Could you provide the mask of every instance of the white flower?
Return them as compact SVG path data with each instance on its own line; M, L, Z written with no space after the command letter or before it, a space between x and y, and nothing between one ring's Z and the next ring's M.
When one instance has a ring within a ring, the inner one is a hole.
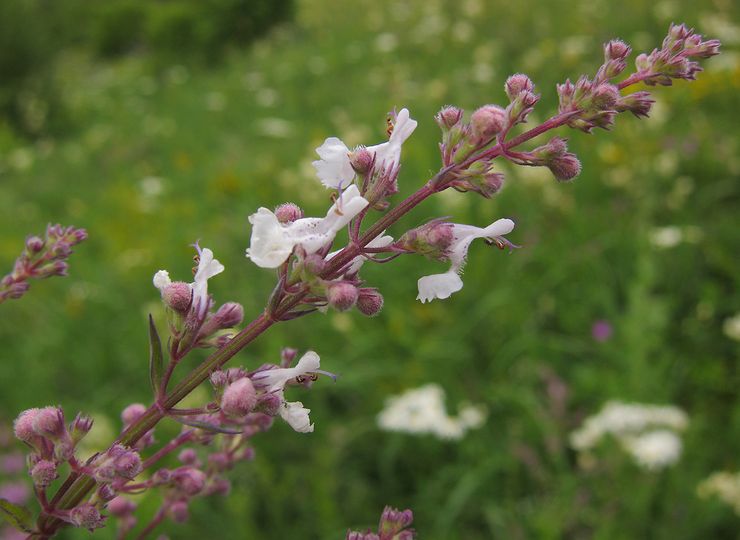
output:
M680 457L682 449L682 444L681 440L674 432L666 430L657 430L648 432L639 436L627 438L622 441L625 448L632 456L638 465L650 470L655 470L664 468L677 462Z
M723 331L726 336L737 341L740 341L740 313L737 313L732 317L725 319L723 323Z
M400 163L401 149L402 145L414 131L417 126L417 121L411 119L408 109L404 108L397 114L393 128L393 130L387 142L372 146L366 149L375 154L375 167L377 171L383 168L388 170L396 166Z
M311 163L316 168L317 174L323 185L328 188L339 189L349 184L356 175L351 165L348 155L350 151L346 145L339 139L335 137L329 137L324 142L316 151L321 159Z
M443 389L435 384L429 384L418 388L408 390L400 395L388 398L385 409L377 416L378 425L381 429L389 431L397 431L415 434L424 434L428 433L444 439L460 439L468 429L481 426L484 416L480 409L469 407L462 409L458 417L454 417L447 414L444 403L445 397Z
M293 379L300 376L316 372L320 366L320 358L318 354L313 351L307 351L299 360L295 367L291 368L280 368L261 371L255 374L252 378L252 382L257 386L266 387L266 392L281 391L289 380Z
M203 316L207 310L209 304L208 300L207 281L212 277L224 271L224 267L219 261L215 259L212 251L208 248L200 248L196 242L196 247L199 257L199 261L194 280L190 287L192 291L192 302L193 310L197 311L199 317ZM166 270L160 270L153 276L153 284L162 292L172 283L169 274Z
M418 280L418 289L419 293L417 297L422 303L431 301L436 298L441 299L446 299L452 294L462 289L463 283L459 275L463 268L469 247L473 240L477 238L485 238L494 240L512 231L515 223L509 219L499 219L487 227L483 228L467 225L453 224L453 239L448 251L448 257L451 262L451 267L447 272L423 277Z
M198 310L200 316L204 315L208 308L208 302L207 281L212 277L224 271L224 267L219 261L215 259L212 250L205 248L200 248L196 243L196 248L199 253L199 261L193 283L191 287L193 291L193 308Z
M697 488L698 495L703 498L714 495L727 504L732 506L736 514L740 516L740 473L734 473L727 471L721 471L713 473L707 478L701 482Z
M328 188L340 189L349 184L355 176L349 157L350 151L343 141L335 137L328 137L316 151L321 159L312 162L323 185ZM375 170L385 169L389 170L400 164L401 146L416 128L417 122L410 118L409 112L405 107L397 115L389 141L366 148L375 155Z
M309 417L310 409L305 408L301 402L286 402L284 400L280 408L280 416L296 431L302 433L314 432L314 424L311 423Z
M368 205L368 201L361 196L357 187L353 185L344 191L340 199L329 210L325 218L303 218L287 224L281 224L273 212L265 208L260 208L257 213L250 216L249 220L253 227L247 256L257 265L264 268L276 268L288 259L295 246L300 245L309 253L314 253L332 241L337 233Z

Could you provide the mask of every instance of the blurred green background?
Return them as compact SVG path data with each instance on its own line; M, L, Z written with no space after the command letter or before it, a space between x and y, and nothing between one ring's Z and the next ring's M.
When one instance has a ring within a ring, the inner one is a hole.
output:
M385 295L386 307L375 320L353 313L310 316L272 329L233 361L249 367L277 360L281 346L318 350L324 368L341 374L336 385L322 379L310 392L290 391L312 410L316 433L299 435L282 422L256 441L257 459L234 470L232 495L198 500L188 524L162 527L173 538L342 538L347 527L374 526L384 504L413 508L421 539L558 538L736 538L738 519L729 506L696 496L696 485L713 471L740 468L739 344L723 332L723 322L740 310L738 259L740 201L737 115L740 84L738 5L724 0L493 2L479 0L339 1L335 0L106 2L15 0L0 3L0 275L10 270L27 234L40 233L49 221L85 227L91 236L71 258L70 278L34 282L25 298L0 305L0 410L8 422L23 408L59 403L70 416L80 409L97 417L99 437L112 436L124 405L148 401L146 314L163 315L151 277L160 267L185 280L192 265L192 241L212 248L227 270L210 283L216 301L242 301L249 319L260 313L275 277L245 260L250 212L291 200L312 215L323 215L329 201L310 164L324 137L337 135L350 145L382 141L387 110L406 105L420 125L405 147L399 197L414 191L440 166L433 113L448 102L470 110L484 103L504 103L503 81L514 71L528 73L544 97L531 123L546 118L556 107L554 84L598 68L603 41L620 36L638 52L658 46L671 21L685 22L707 36L723 40L724 54L706 62L698 81L657 89L654 116L642 122L623 114L612 133L562 133L583 162L584 172L574 183L559 185L542 171L507 168L507 188L491 201L453 192L429 201L389 233L440 215L481 226L505 215L518 223L510 239L523 247L510 255L474 243L460 294L425 306L415 301L417 277L446 270L446 265L407 256L390 265L366 265L362 275ZM580 467L566 435L610 399L678 405L690 415L683 456L673 468L652 473L639 469L614 443L601 445L592 468ZM486 425L456 442L380 432L374 420L388 396L433 381L445 388L451 413L462 400L486 405ZM685 241L663 248L654 243L656 229L677 226ZM614 327L612 338L600 344L591 337L591 324L603 318ZM140 500L142 519L156 510L156 495ZM87 538L85 531L66 531L63 538ZM164 425L159 440L178 428ZM96 536L114 538L113 527Z

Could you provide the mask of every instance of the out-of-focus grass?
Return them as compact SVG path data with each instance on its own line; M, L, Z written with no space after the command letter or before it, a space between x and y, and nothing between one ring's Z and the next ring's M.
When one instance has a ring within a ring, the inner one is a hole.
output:
M258 441L256 462L234 470L234 492L226 499L200 500L187 525L166 525L172 538L234 537L269 538L339 538L346 528L372 525L384 504L414 508L421 539L731 537L737 522L730 509L696 497L695 485L713 470L737 468L740 428L736 344L721 333L722 320L738 311L738 139L734 111L738 109L737 11L731 4L680 1L563 3L458 1L356 2L351 6L331 0L299 2L298 21L211 70L175 66L153 75L139 57L102 65L89 61L84 49L66 52L55 72L72 123L68 135L29 144L0 129L0 264L8 270L25 236L54 221L88 228L91 238L73 255L71 277L34 284L25 299L0 306L2 410L7 419L27 407L59 402L70 415L79 409L112 419L129 402L150 400L146 375L146 314L163 315L150 277L159 267L184 280L190 273L193 240L212 248L227 270L210 285L217 301L241 301L249 318L260 313L274 277L243 258L249 235L246 217L257 208L292 200L314 216L324 212L329 198L310 168L314 148L332 134L354 144L382 141L385 110L406 105L420 124L405 148L399 197L411 192L438 168L437 131L431 116L446 102L468 108L504 100L503 82L508 74L522 70L532 76L544 98L532 123L554 110L554 83L594 71L601 61L601 43L617 35L642 50L658 45L671 21L685 21L707 35L720 32L728 45L723 56L710 60L697 82L655 91L659 105L649 121L620 118L613 133L564 133L584 163L584 173L572 184L560 185L538 171L507 168L507 189L490 202L468 194L447 193L417 210L390 234L440 215L482 226L504 215L518 222L511 239L523 247L509 256L480 244L471 248L463 290L445 302L416 303L416 277L444 269L444 264L408 258L362 271L369 284L380 287L387 300L382 315L369 321L357 313L311 316L271 330L235 360L250 367L277 357L281 345L319 351L323 367L342 375L335 385L322 379L310 392L291 391L311 409L317 432L304 437L280 423ZM594 468L582 468L567 444L567 433L610 398L678 404L691 416L683 457L676 467L652 475L636 468L615 445L600 447ZM388 394L432 381L442 384L452 404L467 400L488 406L486 425L457 443L378 432L373 421ZM699 227L696 241L661 250L649 243L653 228L668 225ZM597 319L609 319L616 334L601 345L591 340L590 325ZM558 381L567 387L567 400L560 406L546 388ZM156 496L142 500L143 513L154 513Z

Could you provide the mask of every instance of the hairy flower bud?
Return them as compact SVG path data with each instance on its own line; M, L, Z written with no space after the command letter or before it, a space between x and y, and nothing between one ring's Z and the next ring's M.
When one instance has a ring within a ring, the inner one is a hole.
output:
M139 403L135 403L128 406L123 410L121 414L121 418L123 423L126 427L132 424L142 417L145 413L147 409L145 405Z
M121 518L132 514L136 508L136 504L131 500L122 496L117 496L108 502L107 508L111 515Z
M33 429L38 435L57 440L63 437L66 433L66 428L64 422L64 415L60 408L51 406L39 409L33 420Z
M168 509L168 513L170 517L174 522L179 523L183 523L188 520L189 515L188 508L188 504L185 500L175 501L176 502L171 503Z
M43 249L45 244L44 240L37 236L30 236L26 241L26 248L29 252L34 254L39 252Z
M524 74L519 73L510 76L505 83L505 91L509 99L512 101L522 92L532 92L534 89L534 84L528 76Z
M30 472L34 485L41 488L47 488L58 476L57 466L54 462L47 460L39 460L33 467Z
M228 329L241 324L244 316L244 310L241 304L234 302L229 302L222 305L217 311L214 316L214 323L220 329Z
M210 374L210 381L214 388L220 389L227 385L228 382L227 375L223 370L217 370Z
M463 110L453 106L445 106L433 117L443 132L446 132L461 122L463 115Z
M508 120L507 112L501 107L494 105L486 105L476 110L472 115L470 124L474 142L478 144L485 144L506 128Z
M453 224L439 220L435 220L417 228L410 230L401 237L396 244L400 248L426 256L433 259L439 259L444 258L447 250L453 242L454 236Z
M345 311L354 306L358 298L358 290L356 286L351 283L344 281L330 283L327 287L326 294L327 300L330 306L338 311Z
M278 414L281 405L283 401L280 396L271 392L260 394L258 399L256 408L265 415L274 416Z
M386 506L381 516L379 530L380 534L384 537L391 537L410 525L413 523L413 515L412 511L408 509L403 511L387 506Z
M616 39L610 41L604 45L604 50L605 60L612 60L623 59L631 53L631 47L621 40Z
M226 415L233 416L243 416L250 412L255 406L257 402L257 398L255 389L251 379L244 377L230 384L224 391L221 402L221 408Z
M36 408L33 408L21 412L14 422L14 431L16 438L22 441L30 443L38 437L33 427L33 422L40 409Z
M283 203L276 208L274 213L280 223L285 224L291 223L299 219L303 218L303 211L299 206L293 203Z
M205 485L206 477L205 473L201 470L190 467L183 467L173 472L171 480L178 488L186 494L191 496L196 495L201 491Z
M187 313L192 303L192 289L190 285L184 282L173 282L162 289L161 293L164 304L172 309L176 312L183 315Z
M298 354L298 350L294 348L286 347L281 350L280 355L281 360L280 365L281 368L285 368L290 367Z
M92 428L94 419L79 412L75 419L70 426L70 435L73 441L77 444Z
M384 301L383 297L375 288L360 288L356 305L358 310L364 315L372 317L380 313L382 309Z
M191 448L188 448L181 451L178 456L178 460L182 463L186 465L195 465L198 461L198 456L195 450Z
M116 493L112 486L108 484L103 484L98 487L96 492L96 496L102 501L107 502L115 498L116 497Z
M621 97L615 105L615 109L620 112L629 111L636 117L648 117L652 106L655 102L651 97L650 93L646 91L639 91L634 93Z
M558 181L566 181L571 180L580 174L581 170L581 164L576 155L571 153L567 153L555 158L548 163L548 167Z
M368 174L374 166L376 157L375 153L368 150L365 147L361 146L348 154L349 160L352 167L356 173L363 176Z
M132 480L142 471L142 464L141 459L138 453L132 450L127 450L115 459L114 465L116 473L121 477Z
M70 511L69 518L70 522L75 526L87 529L91 531L104 526L105 517L101 515L95 506L89 503L86 503L74 508Z

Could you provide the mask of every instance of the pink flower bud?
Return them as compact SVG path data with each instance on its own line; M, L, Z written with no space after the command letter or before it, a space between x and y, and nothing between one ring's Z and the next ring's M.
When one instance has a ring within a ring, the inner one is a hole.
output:
M103 527L105 519L93 504L85 503L71 510L69 516L70 522L75 526L87 529L91 531L97 528Z
M257 400L255 388L250 378L244 377L232 383L225 390L221 402L221 407L224 413L230 416L244 416L255 407Z
M534 84L528 76L523 74L514 74L508 78L505 84L505 91L509 99L513 101L521 92L532 92L534 89Z
M198 461L198 456L195 450L191 448L188 448L181 451L178 456L178 460L182 463L186 465L195 465Z
M612 40L605 44L604 47L605 60L622 60L631 53L631 47L621 40Z
M56 464L51 461L45 460L41 460L36 463L30 472L34 485L43 488L48 486L59 476L58 473Z
M262 393L257 400L257 409L267 415L272 416L277 415L282 404L282 399L274 393Z
M186 501L176 501L171 503L168 509L168 513L172 520L177 523L183 523L188 520L189 514L188 509L188 505Z
M620 98L615 107L616 110L620 112L629 111L636 117L647 117L655 101L651 97L650 93L645 91L639 91Z
M131 425L143 416L147 410L145 405L139 403L135 403L126 407L121 414L121 418L124 425L127 426Z
M280 356L281 358L280 367L285 368L290 367L297 356L298 350L294 348L286 347L281 350Z
M494 105L485 105L475 111L472 115L470 124L474 141L478 144L484 144L488 142L504 129L507 125L508 120L508 116L505 110L498 106Z
M373 168L375 161L375 153L369 151L364 147L359 147L348 154L349 160L352 167L356 173L363 176L368 174Z
M242 322L244 315L244 311L241 304L234 302L229 302L222 305L217 311L214 316L214 321L219 329L224 329L231 328L238 325Z
M206 479L205 473L201 470L190 467L183 467L174 471L172 476L172 480L177 487L186 494L191 496L196 495L204 488Z
M358 298L358 290L356 286L346 281L339 281L328 284L326 294L329 305L338 311L345 311L354 306Z
M548 167L558 181L567 181L572 179L579 175L581 171L581 164L576 155L571 153L567 153L562 156L556 157L548 163Z
M208 495L216 495L227 496L230 492L231 487L231 483L227 479L221 478L217 478L212 482L211 482L207 488L206 493Z
M364 315L371 317L376 316L382 309L384 301L383 297L376 289L370 288L360 288L357 303L357 309Z
M105 502L108 502L116 497L116 493L114 489L108 484L103 484L99 486L96 492L98 498Z
M93 419L88 416L82 415L82 413L78 413L71 425L70 434L75 443L79 442L91 429L93 425Z
M16 438L22 441L31 443L35 439L38 437L33 427L33 422L40 409L37 408L33 408L21 412L14 422L14 431Z
M33 429L38 435L54 439L60 439L66 434L66 430L63 413L60 408L51 406L39 409L33 420Z
M593 102L593 107L598 110L605 110L614 107L620 97L620 93L616 86L608 83L602 83L595 88L592 95Z
M300 207L293 203L283 203L276 208L274 213L280 223L287 224L302 218L304 214Z
M26 241L26 246L27 250L31 253L38 253L44 248L45 242L40 237L36 236L30 236Z
M165 468L158 469L153 475L152 479L155 485L161 485L167 483L169 483L172 477L172 472Z
M438 220L434 220L417 228L411 230L406 233L398 240L397 245L402 248L425 256L434 259L444 258L448 249L453 241L454 237L453 224Z
M108 503L107 508L111 514L117 517L124 517L132 514L136 508L136 504L131 500L122 496L117 496Z
M434 118L438 125L439 125L443 132L445 132L457 125L461 122L463 115L463 110L453 106L444 106L437 114Z
M127 450L115 459L114 465L117 475L127 479L132 480L142 471L142 464L141 459L138 453L132 450Z
M211 383L214 388L218 389L222 388L227 385L228 381L227 376L225 372L221 370L218 370L211 373L210 378Z
M162 289L162 299L165 304L176 312L184 315L189 311L192 301L192 290L190 285L184 282L173 282Z
M308 254L303 260L303 264L305 269L310 275L315 276L321 274L324 270L326 266L326 262L322 256L315 254Z

